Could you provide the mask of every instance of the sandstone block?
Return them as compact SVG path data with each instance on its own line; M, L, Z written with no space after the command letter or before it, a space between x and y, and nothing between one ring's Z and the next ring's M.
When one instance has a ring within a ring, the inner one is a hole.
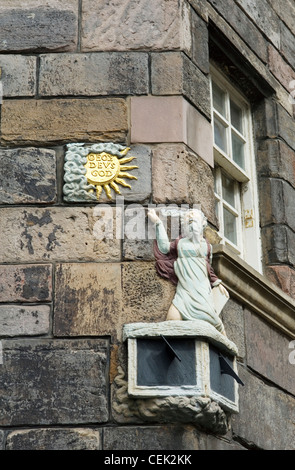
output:
M268 450L294 450L294 429L295 401L294 397L284 392L273 386L269 386L261 380L247 371L243 368L239 368L239 375L246 386L239 388L239 414L232 416L232 427L233 433L244 441L256 446L261 449ZM249 420L249 416L256 418Z
M1 336L26 336L43 335L49 333L50 319L50 306L45 305L31 306L26 306L10 305L0 304L0 328Z
M154 147L153 156L153 201L157 204L163 203L166 204L173 203L178 205L185 204L201 204L203 210L209 220L214 223L215 219L213 185L213 177L211 169L202 159L198 157L184 145L178 144L174 144L166 145L162 144Z
M295 368L288 360L290 352L289 346L290 338L281 335L274 329L247 310L245 310L245 332L247 356L247 365L260 374L289 392L293 393L295 385Z
M0 185L1 189L0 198L0 204L6 204L51 203L56 201L57 192L56 181L56 158L54 150L46 150L34 148L28 148L24 149L0 149Z
M43 428L41 429L37 429L19 430L10 432L7 437L6 449L9 450L101 450L101 431L88 428L78 428L66 429L58 428L50 429Z
M197 450L199 447L199 440L194 428L188 425L181 426L167 425L163 425L161 426L136 426L104 428L104 433L103 444L105 450L176 450L174 449L185 450L192 449Z
M52 298L52 266L48 264L40 265L41 264L33 265L25 264L27 265L0 265L0 302L25 302L50 301Z
M192 10L192 60L205 74L209 73L209 58L208 35L208 31L206 22L204 21ZM201 4L198 8L202 8ZM205 11L204 6L202 11Z
M175 292L175 286L170 282L158 276L155 269L154 262L135 261L133 262L126 262L122 264L122 287L123 297L124 323L137 322L151 322L164 321L166 316Z
M190 59L184 54L177 52L169 52L165 53L152 53L152 73L151 77L152 87L152 93L155 95L170 95L181 94L187 98L203 113L210 119L211 115L210 92L208 79Z
M295 27L293 19L295 15L295 6L292 0L285 0L284 3L280 2L276 0L269 0L270 5L273 9L284 22L293 34L295 33Z
M274 225L272 226L263 227L261 231L263 244L263 255L265 264L288 264L291 266L295 266L295 248L294 250L295 237L294 233L289 227L282 225Z
M101 339L70 340L31 339L23 341L7 340L2 340L3 354L3 363L0 369L0 426L49 425L95 423L100 423L108 421L108 402L106 390L106 381L108 346L108 341Z
M46 51L51 50L66 51L70 51L75 49L77 45L78 21L78 2L75 0L53 0L45 5L40 5L39 0L29 0L20 6L19 0L8 0L0 5L0 51Z
M282 57L282 55L274 47L270 45L269 48L269 67L271 71L274 75L286 89L290 92L290 82L295 80L295 72Z
M81 95L85 96L98 95L114 95L147 94L149 90L148 61L148 54L133 52L123 53L113 52L109 53L69 54L51 54L41 55L39 86L39 93L43 96L58 95Z
M64 142L71 142L124 141L128 130L126 103L122 98L106 98L104 99L70 99L48 100L5 100L2 106L1 138L3 143L17 144L21 143L43 145ZM14 125L10 126L12 121Z
M295 299L295 273L294 269L293 269L288 266L268 266L266 269L266 274L269 279L286 293Z
M93 207L63 207L26 209L22 211L18 208L0 208L0 230L2 234L2 242L0 246L0 259L2 263L17 262L29 262L54 260L77 261L117 261L121 259L121 253L120 240L112 234L113 238L97 239L95 231L95 225L98 221L95 216Z
M280 51L283 56L284 56L292 67L295 68L294 47L295 49L295 38L294 33L292 33L288 27L282 22L281 23L281 34Z
M116 0L111 3L100 0L84 0L82 7L82 51L99 51L153 50L172 50L190 47L190 31L188 7L185 2L176 0L151 0L148 4L143 0L136 0L128 1Z
M3 87L3 97L32 96L36 93L36 57L30 56L24 56L12 54L6 55L2 54L0 57L1 79Z
M0 432L0 450L4 450L4 433L1 429Z
M261 208L260 215L261 225L264 226L271 224L280 224L288 226L294 231L295 227L295 209L294 205L295 189L286 182L282 180L273 178L265 178L260 180L260 193L264 194L265 202Z
M243 358L245 357L245 339L243 307L234 300L233 299L229 299L221 313L222 320L224 324L227 337L233 342L237 345L238 351L238 357Z
M254 0L237 0L237 3L252 20L255 25L265 34L274 45L278 48L280 47L280 21L277 15L266 0L260 0L258 3Z
M123 321L122 316L121 263L76 263L74 264L58 264L56 271L55 307L54 326L54 334L57 336L78 336L85 335L89 336L93 335L98 336L111 335L116 337L121 335L121 329Z
M212 126L208 120L193 106L181 96L144 96L131 98L131 142L154 143L170 142L185 143L205 161L211 166L213 166Z
M295 188L295 152L287 145L283 141L277 140L270 139L259 142L258 147L258 153L259 157L257 160L257 165L260 176L279 178L289 182ZM259 196L262 198L263 195Z

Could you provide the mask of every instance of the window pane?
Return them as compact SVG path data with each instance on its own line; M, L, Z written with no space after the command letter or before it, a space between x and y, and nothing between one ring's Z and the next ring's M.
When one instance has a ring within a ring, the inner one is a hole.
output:
M218 120L215 117L214 122L214 138L215 144L219 146L221 150L222 150L227 153L226 131L226 129L224 125Z
M235 181L223 174L222 175L222 188L223 196L224 200L230 204L231 206L235 207L235 198L234 194L235 186Z
M226 115L225 106L225 93L214 83L212 83L213 101L213 105L216 110L221 114L224 116Z
M232 132L232 151L233 159L240 167L244 169L244 142L240 141L242 140Z
M223 209L224 223L224 236L234 244L237 245L237 240L236 221L236 217L224 207Z
M230 103L231 120L231 124L241 133L243 133L242 124L242 109L239 107L231 100Z

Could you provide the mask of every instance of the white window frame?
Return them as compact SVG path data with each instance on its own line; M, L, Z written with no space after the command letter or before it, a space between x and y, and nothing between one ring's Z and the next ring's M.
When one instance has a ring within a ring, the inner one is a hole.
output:
M211 66L210 71L211 115L211 119L213 131L213 139L215 174L215 198L218 209L219 231L219 235L221 238L221 243L228 246L252 267L261 273L262 271L262 257L260 231L257 181L253 135L251 108L250 104L247 100L230 82L223 74L215 68ZM244 142L244 168L241 168L232 158L230 136L233 128L230 119L230 109L229 107L230 99L238 105L242 110L243 135L234 130ZM231 212L235 214L236 218L236 231L237 243L235 244L226 238L224 234L224 228L223 207L227 208ZM219 113L213 106L213 102L212 81L225 92L226 100L226 118ZM228 153L226 153L214 143L214 118L221 120L226 129L226 137ZM227 201L223 198L222 191L222 173L234 180L234 189L235 209L229 205Z

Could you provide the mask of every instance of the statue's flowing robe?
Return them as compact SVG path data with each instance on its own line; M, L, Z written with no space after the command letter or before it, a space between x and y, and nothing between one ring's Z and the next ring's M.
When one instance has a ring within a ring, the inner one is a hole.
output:
M172 302L179 312L184 320L203 320L210 323L221 332L224 332L224 327L215 309L212 293L212 286L216 285L220 282L214 272L210 262L211 258L211 246L203 238L198 246L186 238L179 238L170 244L170 249L167 254L163 254L155 241L154 250L156 261L156 269L161 276L171 280L176 286L176 292Z

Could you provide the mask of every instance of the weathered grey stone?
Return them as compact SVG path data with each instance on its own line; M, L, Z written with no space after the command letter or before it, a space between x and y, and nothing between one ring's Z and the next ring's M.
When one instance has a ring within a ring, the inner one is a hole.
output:
M239 404L240 412L232 417L232 429L234 434L241 440L250 447L256 447L267 450L294 450L294 438L295 398L285 393L277 388L268 385L258 378L243 368L239 368L239 375L245 384L245 386L239 388Z
M24 99L18 100L4 100L2 107L1 123L2 141L4 143L48 145L53 143L115 141L124 142L128 130L126 102L123 98L79 99L74 99L41 100ZM12 121L14 125L10 126Z
M41 264L31 265L28 264L24 265L0 265L0 302L23 302L50 301L52 298L52 266L48 264L40 265Z
M238 357L243 358L245 357L244 319L243 312L243 307L238 303L232 299L229 299L221 313L222 320L224 325L227 337L237 345L238 351Z
M289 349L290 338L279 334L276 330L246 309L245 312L245 332L247 355L247 365L266 378L292 394L295 388L295 366L289 362L290 347Z
M152 165L153 179L153 202L157 204L168 204L173 203L178 205L185 204L201 204L202 209L211 223L216 225L214 204L213 175L210 167L187 147L181 144L156 145L153 150L153 161Z
M98 95L111 95L148 94L149 88L148 63L148 54L132 52L124 53L111 52L111 53L67 54L51 54L41 55L39 87L39 93L44 96L55 95L81 95L85 96Z
M35 208L34 209L0 208L0 231L2 235L2 241L0 245L0 257L1 263L18 262L30 262L54 260L77 261L117 261L121 259L121 240L116 238L115 230L112 238L97 238L96 224L99 222L92 207L73 207Z
M275 11L288 27L292 33L295 33L295 27L293 19L295 15L295 6L292 0L285 0L283 3L276 0L269 0L269 2L274 11Z
M295 122L293 116L292 116L279 104L277 105L278 119L278 131L281 138L294 150L295 150ZM295 48L295 43L294 46ZM295 68L295 63L294 66Z
M207 1L208 0L188 0L189 3L198 14L206 21L208 21Z
M273 100L269 99L263 99L256 107L254 113L254 118L253 122L254 126L254 133L256 137L264 139L268 137L273 139L278 137L278 128L277 115L276 104Z
M269 39L278 49L280 46L280 21L278 17L274 11L266 0L260 0L258 3L254 0L237 0L237 4L242 7L246 14L251 18L253 22Z
M223 450L227 451L248 450L241 445L233 440L232 440L231 436L224 436L224 438L220 436L216 436L208 434L202 434L200 437L200 442L199 446L200 450L212 450L223 451Z
M295 37L294 35L286 25L282 22L281 23L281 36L280 51L282 54L287 60L294 69L295 67L294 49L295 47Z
M153 249L153 240L134 240L125 238L123 242L123 256L124 260L140 260L149 261L154 260Z
M40 6L39 0L29 0L21 6L18 0L9 0L1 4L0 9L0 51L36 51L59 50L57 51L75 50L77 43L78 21L78 4L76 0L53 0L45 5Z
M152 95L175 95L182 94L183 90L183 56L182 52L176 51L171 51L167 52L161 52L157 53L155 52L151 54L151 79Z
M76 263L74 264L61 264L57 265L56 274L55 306L54 325L54 334L57 336L98 336L111 335L116 337L121 336L121 331L123 322L122 313L121 270L121 263Z
M19 430L10 432L7 437L6 450L101 450L101 430L96 430L88 428L76 428L68 429L55 428L51 429L37 429Z
M24 149L0 149L0 204L6 204L39 203L51 203L56 201L57 192L56 183L56 159L54 151L34 148L28 148Z
M36 57L31 56L11 55L6 55L2 54L0 57L1 79L3 87L3 97L32 96L36 93Z
M103 441L103 450L186 450L190 449L197 450L199 447L199 439L198 432L192 427L188 425L177 426L170 424L172 425L150 426L141 426L115 427L104 428Z
M263 227L261 231L262 235L264 263L269 264L289 264L293 266L295 265L295 235L293 231L289 228L285 226L281 225L276 225L272 226Z
M207 24L192 10L192 59L195 64L205 73L209 73L209 62L208 31Z
M289 66L289 65L284 59L281 54L277 49L270 45L268 49L269 51L269 68L274 75L280 82L290 94L291 88L290 84L295 78L295 72L293 68Z
M273 139L269 139L258 142L258 150L257 167L259 174L259 176L264 177L280 178L290 183L295 189L295 152L281 140ZM260 200L264 200L264 195L260 193Z
M294 231L295 229L295 209L294 205L295 189L285 181L273 178L264 178L259 181L260 189L260 193L264 195L264 202L263 207L260 208L260 219L262 227L271 224L280 224L288 226Z
M249 19L245 13L235 3L230 0L208 0L214 7L239 34L243 39L256 54L265 62L267 62L268 55L267 54L267 43L263 36L254 24Z
M10 340L2 340L3 356L3 363L0 368L0 425L4 426L69 424L98 423L106 422L108 418L108 402L106 390L106 382L108 341L101 339L70 340L31 339L22 341Z
M209 82L208 79L192 61L184 54L178 52L168 52L164 53L152 53L152 60L151 74L152 92L155 95L173 95L181 94L187 98L210 119L211 113Z
M4 450L4 437L5 439L4 433L1 429L0 432L0 450Z
M185 2L176 0L151 0L148 4L143 0L116 0L111 3L100 0L84 0L82 7L82 51L114 51L139 50L172 50L190 47L190 31L188 7Z
M49 333L50 319L50 306L45 305L31 306L26 306L10 305L0 304L0 328L1 336L29 336L40 335Z

